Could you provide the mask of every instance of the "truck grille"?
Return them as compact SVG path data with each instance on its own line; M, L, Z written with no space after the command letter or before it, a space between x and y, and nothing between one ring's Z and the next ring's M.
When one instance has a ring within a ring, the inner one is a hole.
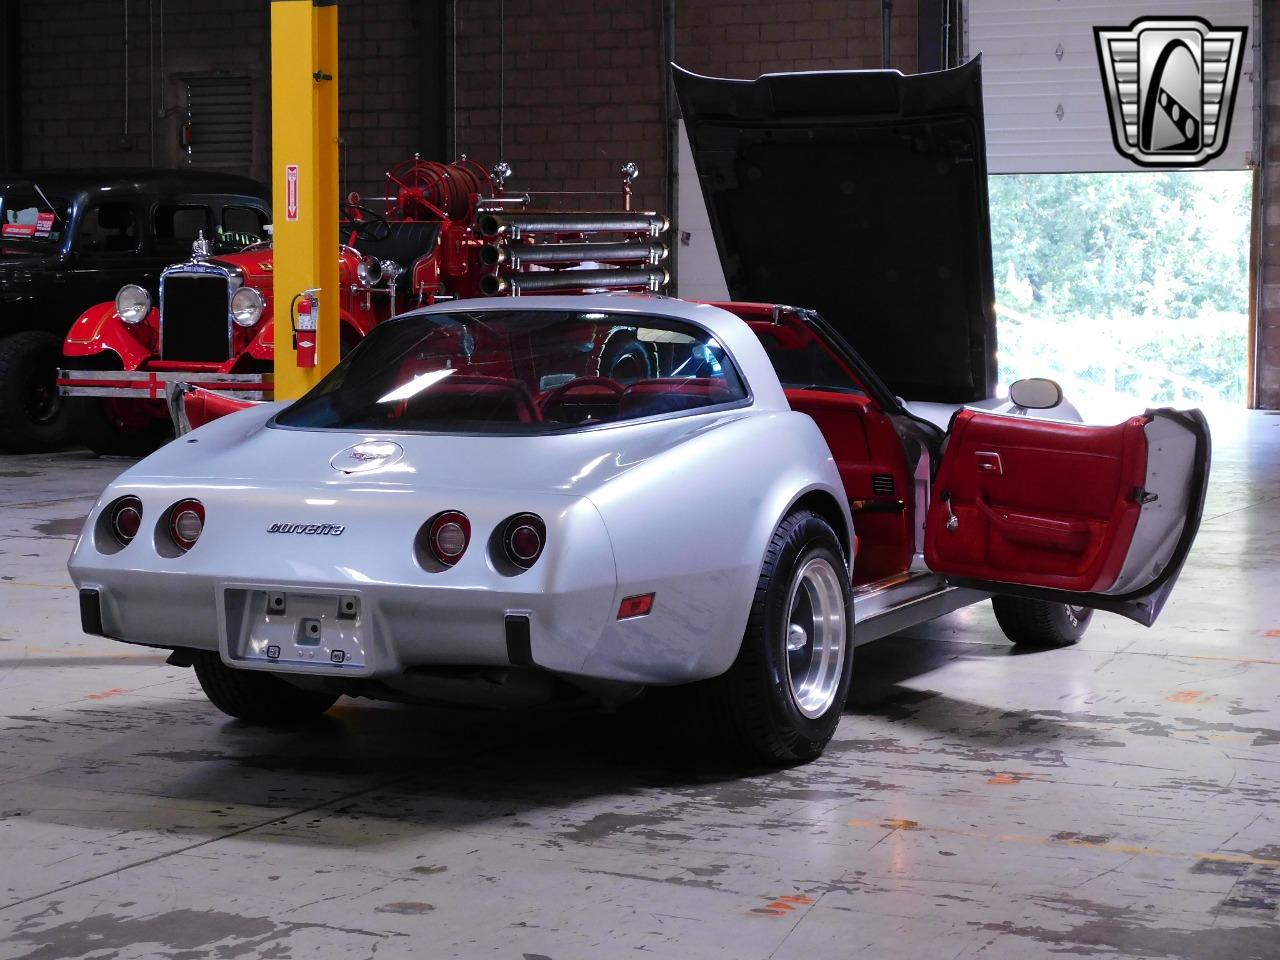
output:
M226 278L214 276L186 276L179 274L164 277L160 309L162 360L217 362L228 360L231 355Z

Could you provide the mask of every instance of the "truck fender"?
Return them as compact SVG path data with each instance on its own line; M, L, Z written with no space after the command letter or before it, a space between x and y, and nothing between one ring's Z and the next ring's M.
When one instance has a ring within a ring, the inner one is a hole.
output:
M113 352L119 356L126 371L136 369L153 354L152 346L139 339L138 333L144 331L153 337L159 323L159 311L153 307L146 319L135 327L125 324L116 312L114 303L108 302L95 305L87 310L75 321L67 335L63 347L64 355L69 358L95 356L107 352Z

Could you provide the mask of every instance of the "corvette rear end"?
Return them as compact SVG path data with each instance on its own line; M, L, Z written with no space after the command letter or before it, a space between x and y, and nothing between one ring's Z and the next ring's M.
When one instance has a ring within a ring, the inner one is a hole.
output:
M337 693L411 695L424 677L466 670L531 668L579 683L678 684L716 676L734 662L766 545L780 516L806 491L840 488L821 435L807 417L789 411L777 385L761 379L751 394L737 368L769 369L758 342L734 317L688 304L609 300L610 313L561 310L545 297L537 310L512 311L511 301L471 313L436 309L389 324L334 372L343 382L293 405L269 404L219 420L163 448L124 474L102 494L70 561L86 631L178 651L177 663L208 652L234 671L262 672ZM621 383L594 370L611 355L593 346L599 335L628 337L625 348L648 376ZM540 369L527 390L509 360L535 341L545 364L553 354L580 371ZM731 323L728 337L651 314L714 314ZM495 350L509 321L515 351ZM760 450L779 456L782 465L760 470Z

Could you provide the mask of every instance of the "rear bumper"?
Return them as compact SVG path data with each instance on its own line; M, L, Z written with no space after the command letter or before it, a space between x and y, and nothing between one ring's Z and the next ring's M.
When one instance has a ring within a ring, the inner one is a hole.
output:
M562 592L446 590L433 587L373 584L275 586L234 582L214 584L187 577L118 578L110 576L78 577L82 627L88 633L148 646L216 651L229 667L303 676L393 680L417 668L523 666L604 680L669 684L699 679L698 657L655 649L645 677L637 674L629 648L647 641L655 622L616 620L618 587L606 583ZM352 599L357 607L344 624L339 613L317 628L317 642L306 648L293 643L304 635L306 619L322 619L315 602L328 599L333 613ZM290 614L270 625L265 606L275 590L284 596Z
M143 399L164 401L166 396L166 384L179 382L195 384L207 389L218 391L239 399L254 400L270 400L273 396L273 377L269 374L240 374L187 371L156 371L144 370L122 371L80 370L61 369L58 374L57 385L61 396Z

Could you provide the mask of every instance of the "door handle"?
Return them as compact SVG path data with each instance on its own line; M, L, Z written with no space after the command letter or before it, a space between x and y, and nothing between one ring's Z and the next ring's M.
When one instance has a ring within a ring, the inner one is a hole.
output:
M1003 475L1004 471L1000 454L994 451L975 451L975 456L978 468L981 471L998 475Z

